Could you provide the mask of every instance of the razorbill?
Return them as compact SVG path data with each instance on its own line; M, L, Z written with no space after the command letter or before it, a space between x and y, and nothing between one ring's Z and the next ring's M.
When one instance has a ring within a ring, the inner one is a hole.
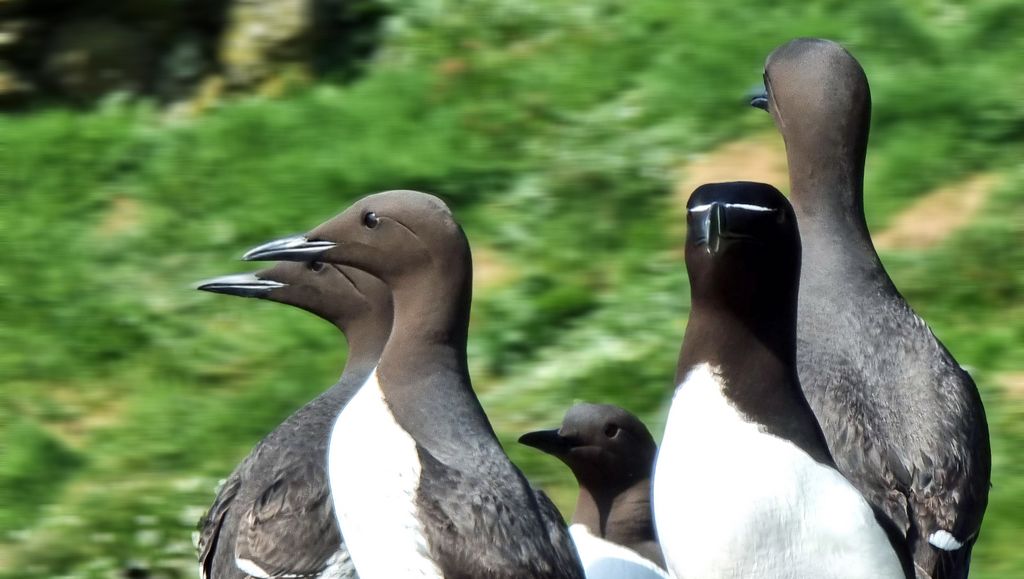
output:
M653 502L656 528L670 572L681 578L905 578L910 572L909 560L895 530L835 468L818 425L799 386L796 370L796 314L800 259L800 241L794 214L787 200L772 186L757 183L736 182L700 186L688 200L686 263L691 289L691 310L677 366L675 390L653 479Z

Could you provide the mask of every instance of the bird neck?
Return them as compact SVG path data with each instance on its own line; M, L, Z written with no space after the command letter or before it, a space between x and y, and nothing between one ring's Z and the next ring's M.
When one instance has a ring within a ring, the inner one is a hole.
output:
M746 417L780 438L794 442L817 461L827 464L833 464L823 435L800 385L796 369L796 322L795 305L780 304L780 311L763 313L769 323L754 323L695 300L686 331L677 367L676 384L680 385L694 367L704 363L713 366L721 381L724 394L732 405Z
M835 280L843 280L849 290L867 291L884 290L892 286L871 239L864 212L863 195L864 149L841 143L812 152L808 147L794 152L787 143L791 185L791 199L797 218L803 243L801 279L801 299L808 304L828 294L827 288L834 288Z
M465 368L466 364L465 358L472 291L472 270L468 260L464 263L443 263L443 272L433 268L426 268L405 278L393 286L394 320L392 331L381 357L380 366L395 364L399 356L403 358L428 353L439 361Z
M857 214L862 216L863 182L867 135L863 134L863 142L843 134L833 125L814 131L801 130L792 134L783 132L786 149L793 203L820 209L838 207L851 213L858 208L862 209ZM829 191L829 195L813 194L821 191ZM803 195L804 190L813 193L807 197Z
M759 308L760 311L739 313L712 297L706 299L693 295L691 310L678 360L675 382L678 386L690 369L699 364L706 363L738 373L750 372L752 376L770 371L772 380L762 381L768 383L788 383L791 376L795 376L796 344L796 295L789 296L788 304L780 298L771 308Z
M825 246L836 246L835 239L842 239L846 250L862 254L865 259L877 259L867 227L864 210L864 173L870 122L870 105L861 114L835 115L826 119L814 118L790 126L780 125L786 148L791 190L790 198L797 216L804 244L804 264L823 256L820 250ZM829 243L810 243L819 237Z
M572 520L573 524L583 524L592 534L618 544L625 545L656 540L650 502L650 478L644 478L622 488L612 488L597 492L581 484L580 491Z
M494 432L472 387L466 356L466 347L471 296L471 267L467 261L445 264L444 275L430 273L405 279L393 286L394 320L392 331L377 366L379 383L397 423L409 432L419 445L449 466L459 462L469 469L482 460L506 460ZM471 440L477 452L468 454L458 450L462 441Z
M342 375L343 379L348 376L362 376L364 380L377 364L380 358L386 342L387 332L383 336L355 331L348 333L351 337L348 342L348 349L345 366Z

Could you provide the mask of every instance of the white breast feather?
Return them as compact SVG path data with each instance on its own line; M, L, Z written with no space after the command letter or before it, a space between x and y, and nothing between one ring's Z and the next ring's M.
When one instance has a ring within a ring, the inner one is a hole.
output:
M579 554L587 579L668 579L669 575L654 563L632 550L591 534L587 527L581 524L570 525L569 531Z
M719 371L704 363L691 370L674 395L656 465L653 483L653 505L657 531L670 571L678 578L840 578L900 578L904 576L896 555L866 501L838 471L819 463L794 444L768 433L744 417L724 395Z
M384 400L375 370L337 418L332 433L328 453L328 468L331 491L339 526L353 562L360 576L366 579L398 577L443 577L430 556L427 542L417 515L415 500L421 468L414 440L394 419Z

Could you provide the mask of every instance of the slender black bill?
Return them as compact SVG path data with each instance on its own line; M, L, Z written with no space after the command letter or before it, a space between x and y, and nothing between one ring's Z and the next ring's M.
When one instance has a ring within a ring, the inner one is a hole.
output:
M311 241L303 235L296 235L268 242L251 249L242 256L242 260L251 261L312 261L317 259L326 251L332 248L337 244L329 241Z
M574 447L574 442L572 438L561 436L556 428L551 430L544 430L527 433L521 436L518 440L519 443L538 449L546 453L558 456L565 454Z
M223 276L202 281L196 284L196 289L216 293L246 297L260 298L265 296L275 289L286 287L286 284L272 280L258 278L252 273Z

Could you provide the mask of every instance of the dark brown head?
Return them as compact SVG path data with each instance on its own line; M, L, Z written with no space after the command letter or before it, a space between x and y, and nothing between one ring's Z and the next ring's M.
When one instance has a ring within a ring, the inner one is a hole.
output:
M469 248L467 239L446 205L437 197L415 191L397 190L370 195L358 201L343 212L304 235L275 240L252 249L242 257L246 260L320 261L359 268L381 279L394 288L400 280L420 275L429 270L436 272L468 264Z
M298 307L331 322L345 332L365 321L385 336L390 329L392 314L391 292L382 281L358 269L315 261L311 262L283 262L254 273L225 276L199 282L197 289L217 293L268 300Z
M795 216L789 203L778 190L767 184L748 182L704 184L693 192L687 205L687 226L686 261L694 307L705 306L753 321L766 320L795 307L800 265L800 241Z
M839 44L828 40L801 37L782 45L767 57L764 73L765 94L754 98L750 103L771 113L786 143L795 195L799 193L801 180L812 178L812 168L818 168L817 175L826 175L837 182L821 182L820 186L830 188L860 186L870 123L871 101L869 86L864 70L855 58Z
M539 449L560 459L572 470L581 486L585 486L595 493L605 490L620 490L650 477L656 452L656 445L649 431L639 419L624 409L612 405L578 404L567 411L560 429L539 431L525 434L519 439L520 443Z

